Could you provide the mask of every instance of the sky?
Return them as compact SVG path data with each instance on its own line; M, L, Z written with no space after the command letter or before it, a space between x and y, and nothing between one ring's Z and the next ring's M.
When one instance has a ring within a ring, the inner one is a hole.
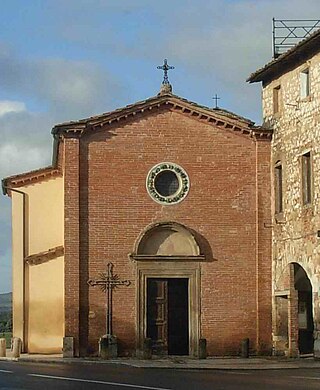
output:
M261 86L257 84L248 84L245 80L251 73L272 59L272 18L283 19L314 19L320 16L320 0L205 0L1 0L0 25L0 178L50 165L52 157L52 137L50 131L54 124L64 121L76 120L111 110L156 95L159 91L163 73L157 69L165 57L176 68L169 72L169 79L173 87L173 93L193 101L211 107L215 105L212 98L216 93L220 97L219 106L246 117L261 125ZM11 291L11 199L0 194L0 293Z

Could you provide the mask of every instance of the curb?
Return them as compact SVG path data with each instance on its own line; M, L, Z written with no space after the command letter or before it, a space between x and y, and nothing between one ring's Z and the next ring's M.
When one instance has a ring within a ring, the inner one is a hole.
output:
M20 358L6 357L0 357L0 361L18 361L19 359Z
M309 362L301 362L297 361L291 362L276 362L272 363L264 362L234 362L234 364L227 361L219 364L212 362L212 365L197 365L196 360L193 364L188 362L167 364L166 362L136 361L114 360L107 360L68 358L42 358L22 357L18 358L8 357L1 357L0 362L4 361L25 363L58 364L84 364L88 365L97 364L119 365L143 369L156 369L160 370L164 369L177 370L218 370L225 371L254 370L273 370L296 369L311 369L320 368L320 362L311 361Z

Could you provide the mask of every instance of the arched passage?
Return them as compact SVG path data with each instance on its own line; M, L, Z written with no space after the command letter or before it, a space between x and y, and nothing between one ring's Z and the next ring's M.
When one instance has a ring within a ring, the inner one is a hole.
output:
M309 278L304 268L298 263L293 262L286 265L276 283L276 289L274 293L273 321L274 320L273 338L275 354L286 354L293 357L298 355L309 354L313 352L314 345L313 332L314 328L313 313L313 301L312 286Z
M298 348L300 354L307 354L313 352L313 346L314 342L313 335L314 326L313 319L312 294L312 286L310 280L307 275L303 267L296 263L293 264L294 270L294 287L297 292L298 298Z

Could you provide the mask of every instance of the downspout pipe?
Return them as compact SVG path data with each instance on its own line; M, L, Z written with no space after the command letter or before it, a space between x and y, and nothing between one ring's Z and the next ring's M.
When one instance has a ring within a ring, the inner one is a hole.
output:
M22 283L23 283L22 288L22 309L23 313L22 336L23 340L22 341L22 348L25 353L26 345L26 304L25 300L26 294L26 279L25 281L26 273L26 269L25 260L27 256L27 247L26 226L26 222L27 200L27 193L2 184L3 189L11 191L22 195L23 200L22 223L22 246L23 252Z

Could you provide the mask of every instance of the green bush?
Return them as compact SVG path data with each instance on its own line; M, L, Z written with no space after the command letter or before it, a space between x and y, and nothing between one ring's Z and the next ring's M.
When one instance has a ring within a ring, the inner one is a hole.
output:
M4 313L0 313L0 333L7 332L12 332L12 313L10 312L6 312Z
M11 345L12 332L0 332L0 338L5 338L6 340L6 348L9 349L10 349Z
M11 347L12 329L12 313L10 312L1 312L0 315L0 338L5 338L6 340L6 347L9 348Z

